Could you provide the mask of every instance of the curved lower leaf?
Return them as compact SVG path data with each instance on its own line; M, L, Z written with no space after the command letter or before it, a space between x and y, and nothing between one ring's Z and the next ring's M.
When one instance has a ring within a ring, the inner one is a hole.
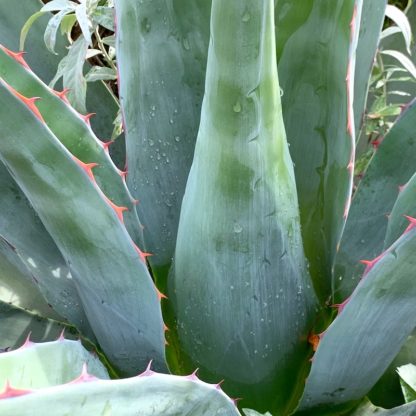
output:
M37 414L59 416L75 415L82 416L100 415L129 416L135 415L146 416L162 415L167 416L240 416L233 401L224 394L219 385L210 385L200 381L195 374L185 377L158 374L148 369L137 377L120 380L108 380L108 374L98 359L86 351L79 342L60 339L54 342L41 344L26 343L21 349L0 354L0 386L4 384L4 390L0 394L0 414L5 415L33 416Z
M80 341L76 341L60 338L53 342L35 343L28 341L18 349L0 354L0 389L8 383L16 389L36 389L68 383L76 378L82 373L83 366L86 365L90 374L103 379L109 379L107 371L98 358L84 349Z
M132 374L145 367L150 359L154 359L158 367L165 369L163 324L158 295L147 269L122 223L122 212L110 204L95 182L91 167L72 156L46 126L32 101L20 96L1 80L0 97L0 116L4 135L0 141L0 157L23 190L66 259L87 317L102 348L112 362L125 373Z
M322 415L346 408L352 405L368 392L385 371L415 327L414 319L408 319L416 314L416 287L413 282L416 271L416 227L407 232L385 252L376 263L370 266L349 300L339 311L339 315L324 334L316 352L300 406L300 414L311 415Z

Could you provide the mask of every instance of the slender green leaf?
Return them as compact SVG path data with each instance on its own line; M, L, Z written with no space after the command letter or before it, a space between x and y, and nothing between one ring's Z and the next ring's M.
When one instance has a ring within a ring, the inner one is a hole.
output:
M28 69L19 64L2 50L0 45L0 58L1 68L0 73L6 82L26 97L39 97L38 107L44 115L45 122L65 147L74 155L85 162L99 164L94 170L95 178L100 187L110 200L117 205L125 207L129 210L123 214L126 227L133 240L142 248L143 244L142 227L135 211L135 203L125 184L122 171L117 169L108 155L103 143L97 139L88 125L71 107L66 104L64 99L59 97L45 85ZM9 208L11 212L14 210Z
M61 22L60 28L62 33L60 34L69 36L72 30L75 23L76 23L77 19L75 14L69 14L65 16L64 17Z
M405 55L402 53L398 51L392 50L383 50L381 53L392 57L399 61L402 66L416 79L416 68L412 61Z
M111 68L98 66L93 66L85 76L86 81L89 82L93 82L101 80L113 80L117 79L117 74L115 70Z
M51 17L47 25L44 35L44 41L46 46L48 50L56 55L55 48L57 31L64 16L72 12L73 12L73 8L65 8L56 14Z
M356 71L354 89L354 112L355 118L356 140L360 137L360 131L362 127L367 98L369 82L379 41L380 33L383 24L387 0L364 0L363 6L357 50Z
M65 65L62 76L63 76L63 84L64 88L68 88L69 90L67 97L70 102L75 109L84 114L86 113L86 81L83 74L83 68L84 66L88 48L88 42L83 37L79 37L72 45L66 58Z
M112 7L108 7L98 6L94 11L91 16L92 20L102 26L109 30L114 31L115 31L114 22L114 8Z
M53 0L43 5L41 11L61 11L67 8L71 8L73 9L76 7L77 3L67 0Z
M27 35L34 22L40 17L44 15L45 12L41 11L39 11L30 16L29 18L25 23L21 30L20 35L19 49L22 51L24 50L24 46Z
M386 16L390 18L398 27L403 35L406 45L407 53L411 54L410 46L412 41L412 32L410 24L406 14L397 7L389 4L386 8Z
M81 1L81 3L77 6L75 10L75 14L77 18L78 23L81 29L83 37L88 44L89 46L91 43L91 35L90 31L92 26L89 17L87 13L87 5L85 1Z
M380 38L380 40L385 39L385 38L397 33L401 33L401 29L397 26L390 26L382 31Z

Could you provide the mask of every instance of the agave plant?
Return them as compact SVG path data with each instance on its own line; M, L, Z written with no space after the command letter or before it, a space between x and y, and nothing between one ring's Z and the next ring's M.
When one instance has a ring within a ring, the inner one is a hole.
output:
M387 368L404 364L400 351L415 327L416 217L415 192L416 104L409 103L376 150L353 196L356 138L363 125L367 86L385 12L386 1L338 0L230 0L117 0L116 5L118 87L126 137L126 171L118 169L109 155L113 142L98 139L90 125L91 114L80 115L69 103L66 91L53 91L29 68L30 57L0 46L0 161L0 276L1 282L0 385L0 415L53 415L228 415L268 413L274 415L365 415L369 414L404 415L416 413L416 405L397 399L398 377ZM410 368L400 368L406 401L415 398ZM58 336L64 326L68 338L80 337L88 351L79 342ZM32 335L16 349L30 330Z

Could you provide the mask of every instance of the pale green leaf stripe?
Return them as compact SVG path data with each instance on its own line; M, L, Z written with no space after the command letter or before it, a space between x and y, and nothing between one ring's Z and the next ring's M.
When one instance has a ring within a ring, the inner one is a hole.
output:
M69 8L75 9L76 5L78 4L68 0L53 0L42 6L44 7L40 10L45 12L48 11L60 11L64 9Z
M57 32L62 19L67 14L72 12L74 8L65 8L56 14L51 17L47 25L44 35L44 41L46 46L49 51L56 55L55 49L56 39Z
M83 36L85 40L88 44L89 46L91 43L90 22L89 18L87 14L87 6L85 1L78 5L75 9L75 14L77 18L78 23L81 29Z
M381 53L392 57L399 61L402 66L416 79L416 68L412 61L405 55L402 53L398 51L392 50L383 50Z
M104 67L98 66L93 66L90 70L86 75L85 78L87 82L94 82L100 80L112 80L117 79L117 75L115 70L111 68Z
M46 12L40 11L38 12L37 12L31 16L29 18L25 23L21 30L19 45L19 49L22 51L24 50L24 46L27 35L34 22Z
M390 18L398 27L402 33L406 44L406 48L409 54L411 53L410 48L412 40L412 30L408 19L405 13L395 6L389 4L386 8L386 16Z
M86 81L82 71L84 66L88 48L88 43L84 37L79 37L72 45L66 57L65 66L62 73L63 79L63 87L70 89L67 96L73 107L81 113L86 114Z

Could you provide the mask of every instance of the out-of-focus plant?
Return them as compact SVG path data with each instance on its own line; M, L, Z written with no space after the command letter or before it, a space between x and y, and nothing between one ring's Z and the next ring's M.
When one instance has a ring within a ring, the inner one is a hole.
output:
M25 39L33 23L47 12L53 12L45 29L44 40L46 48L52 53L56 54L55 49L56 38L58 31L65 36L68 42L68 53L60 61L55 75L49 84L52 89L62 77L63 87L68 89L67 97L71 104L80 112L86 113L86 95L88 82L105 81L115 81L117 77L115 50L114 21L114 5L113 0L82 0L78 1L64 0L53 0L48 2L36 13L29 17L21 31L20 38L20 49L24 50ZM121 113L119 112L113 123L115 127L112 136L113 140L122 132ZM85 61L89 61L92 65L84 75ZM113 93L114 83L107 83L109 91ZM118 102L118 97L113 94L116 101Z

